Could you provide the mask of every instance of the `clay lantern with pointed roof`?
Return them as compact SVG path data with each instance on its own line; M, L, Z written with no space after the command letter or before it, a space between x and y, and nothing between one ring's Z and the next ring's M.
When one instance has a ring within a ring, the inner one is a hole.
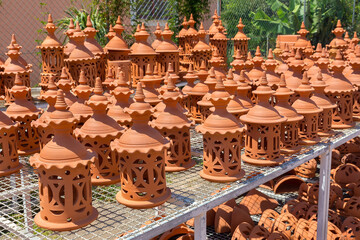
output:
M343 35L346 31L342 28L340 19L339 21L338 19L336 27L332 32L335 36L335 37L330 43L328 46L330 49L330 50L336 47L342 51L346 50L347 46L348 48L348 43L343 39Z
M182 88L182 92L184 95L183 106L190 114L191 104L191 99L189 96L189 94L195 86L195 83L194 83L198 78L196 74L194 73L193 68L191 63L187 72L187 74L182 78L187 82L186 85Z
M322 50L321 56L316 62L316 63L321 71L323 79L326 83L332 76L332 74L330 72L328 67L329 67L330 62L328 56L327 58L326 50L324 47Z
M360 46L356 46L355 49L355 58L351 59L348 63L351 67L352 68L352 72L346 75L347 78L353 85L354 86L358 88L358 90L354 92L353 118L357 121L360 120L360 89L359 91L360 83Z
M248 50L248 43L250 39L244 34L243 29L246 26L242 23L242 19L240 18L237 26L238 30L237 34L231 40L235 41L234 42L234 55L236 54L239 49L240 53L240 54L243 58L244 61Z
M15 98L14 102L10 104L5 113L12 120L19 123L17 135L18 135L18 155L29 155L39 151L39 138L36 130L31 126L31 122L37 120L40 114L41 114L41 110L36 108L32 101L29 101L26 97L31 88L24 86L23 82L18 74L17 74L15 78L15 84L10 90L10 92Z
M155 87L156 84L161 82L163 80L158 76L153 75L153 72L149 63L147 66L146 73L146 74L141 80L141 84L142 82L144 86L143 93L145 95L145 99L144 101L148 103L152 106L154 106L160 102L162 101L159 98L159 94Z
M39 181L40 212L35 217L34 221L40 227L55 231L66 231L80 228L89 224L97 218L98 214L97 210L92 205L92 194L90 168L90 164L95 160L95 154L89 151L71 135L75 119L73 115L67 108L62 90L58 90L58 94L55 106L55 110L49 115L50 125L54 130L54 136L52 140L46 144L39 154L36 154L30 158L30 164L37 170Z
M278 111L268 102L274 92L268 85L265 72L263 72L263 75L260 80L260 84L253 93L257 95L258 103L251 108L247 114L240 117L240 121L246 124L245 143L245 151L242 156L242 160L250 164L262 166L272 166L280 164L284 158L280 153L281 125L288 119L285 117L280 115Z
M315 90L312 95L311 98L316 104L319 107L323 109L323 111L319 113L318 135L322 137L324 136L327 137L332 135L335 133L331 130L332 122L332 113L337 106L337 105L332 103L329 98L325 95L324 90L328 85L323 81L322 75L320 70L319 69L316 79L313 80L311 85Z
M109 28L109 32L104 36L106 37L110 40L109 41L116 35L116 32L114 30L112 25L110 23Z
M273 51L274 58L277 62L282 63L283 63L283 61L281 57L281 56L283 52L283 51L280 47L280 43L277 37L276 42L276 46L274 50Z
M49 80L50 76L55 75L55 83L59 79L61 72L62 68L64 65L64 47L58 39L55 34L57 28L53 22L52 16L50 13L48 16L48 22L44 27L48 33L46 37L40 46L37 46L38 49L40 49L42 58L42 73L40 73L40 84L42 91L46 90Z
M92 89L88 84L87 80L85 76L84 70L80 71L79 85L76 86L73 90L77 97L77 101L72 104L69 109L69 110L74 116L77 121L76 126L76 127L80 127L93 115L93 111L91 107L84 103L89 99L89 98L92 92Z
M241 70L238 83L237 94L240 101L244 107L249 109L253 107L253 104L251 100L248 96L250 96L252 87L246 82L245 75L245 70Z
M300 50L300 54L304 53L303 52L303 50L305 50L309 42L309 40L307 40L306 36L309 32L306 28L304 22L302 22L300 30L297 32L300 36L295 43L293 47L293 48L297 50L298 49Z
M132 67L131 73L132 85L134 88L140 80L145 76L145 72L148 64L150 64L151 69L153 69L156 63L156 55L159 55L155 51L147 41L149 34L146 30L144 23L143 22L140 28L138 24L138 30L134 35L136 41L131 47L132 52L129 55L131 59Z
M78 85L79 78L81 69L84 69L85 75L88 80L90 86L93 87L95 82L95 80L97 73L96 63L100 57L93 54L84 44L85 40L87 36L80 28L79 24L77 21L75 30L69 38L73 39L75 47L71 52L69 56L64 60L66 65L69 70L72 77L75 85Z
M217 75L221 77L223 80L226 76L226 73L224 65L225 64L225 59L219 55L219 52L217 48L214 48L212 52L212 56L210 60L209 59L210 66L214 68L215 75Z
M358 44L360 40L357 36L357 32L355 31L352 39L351 40L355 46L358 45Z
M240 73L244 68L245 66L245 63L241 54L240 50L237 50L235 54L235 56L233 60L230 65L233 67L233 76L235 81L239 83Z
M160 96L160 98L166 106L164 109L150 125L156 129L165 137L170 138L170 148L165 153L165 171L170 172L183 171L195 165L195 161L191 158L190 137L190 130L191 122L184 113L180 111L177 105L182 96L180 92L175 90L174 82L170 76L167 83L167 89L165 93Z
M39 98L41 100L45 100L48 104L48 108L39 118L34 121L31 122L31 124L32 128L36 130L39 137L39 141L40 151L52 138L54 133L53 128L50 127L48 119L49 119L50 114L54 111L55 111L55 107L54 106L56 102L57 92L57 88L54 82L55 80L55 76L51 75L49 79L49 81L47 85L47 90L40 95Z
M186 19L186 17L184 17L183 21L181 25L182 25L182 29L181 29L176 37L177 39L178 37L178 44L180 53L179 54L179 59L180 63L181 63L185 60L183 59L186 58L185 53L185 35L187 31L189 25ZM180 71L185 71L188 69L186 68L184 69L182 65L182 64L180 64Z
M108 69L107 76L106 75L105 81L102 82L102 84L104 88L104 94L108 99L111 103L112 101L112 95L110 93L116 86L115 81L114 74L113 76L113 71L110 69ZM121 68L118 70L121 71Z
M179 63L181 64L183 68L187 69L190 63L192 63L191 58L192 50L197 43L198 41L198 33L194 26L196 22L194 21L192 13L191 15L188 22L189 27L184 35L185 37L185 45L183 57L182 61Z
M315 53L314 52L311 56L312 61L313 59L313 65L309 68L307 72L308 72L308 77L310 80L310 82L313 76L317 77L318 72L320 69L317 64L317 61L321 58L322 52L322 47L321 43L318 43L316 48Z
M71 18L68 26L68 30L65 32L63 33L68 37L68 41L66 45L65 44L64 53L64 58L68 58L70 54L75 47L74 39L70 38L71 35L76 31L75 28L74 22L72 18Z
M304 61L301 56L300 49L297 49L296 52L295 59L288 64L291 69L292 69L293 73L292 75L286 78L286 84L289 89L294 90L300 86L303 77L302 74L302 70L303 70L305 66Z
M345 31L345 35L343 39L349 44L350 44L351 40L349 36L349 35L348 31Z
M84 43L85 47L87 48L91 51L94 56L98 56L99 57L96 62L97 77L98 76L103 82L105 79L106 68L107 62L107 54L96 40L95 37L96 33L100 30L96 30L93 26L89 15L88 14L87 19L86 27L83 31L87 36Z
M314 53L313 46L312 46L310 41L308 41L308 43L305 49L303 50L302 50L304 61L305 66L305 70L309 70L314 64L314 62L311 57L313 54Z
M119 75L116 88L115 89L111 91L111 93L117 101L113 104L108 106L108 110L107 114L115 120L119 124L123 127L127 128L131 126L132 122L131 118L129 114L124 112L125 108L130 106L130 96L133 92L134 91L130 90L128 84L126 83L124 74L121 72Z
M215 91L211 94L210 99L215 108L213 113L206 119L204 123L196 127L196 131L202 134L204 143L203 150L204 161L203 162L203 168L200 173L201 177L207 180L217 182L231 182L239 180L244 176L245 172L241 168L241 156L242 140L241 142L244 127L238 120L238 119L226 110L228 104L231 98L230 94L226 92L221 78L217 76L217 82L215 87Z
M253 61L254 66L247 74L252 83L255 84L259 81L263 74L262 63L263 65L264 60L261 54L260 48L261 47L257 46L255 56L256 57L252 58L252 63Z
M282 74L278 88L274 94L276 101L275 109L279 112L279 114L287 118L286 122L282 123L281 128L281 136L280 140L281 140L280 144L281 152L285 154L292 154L297 152L301 150L301 146L299 144L299 133L298 131L299 127L299 123L304 117L296 112L296 111L289 103L289 97L295 93L286 87L285 76L286 75Z
M218 27L220 22L220 16L218 14L216 8L214 11L214 15L211 17L212 21L211 27L210 25L208 32L209 38L209 39L215 35L218 31Z
M275 70L278 64L276 60L274 59L272 50L270 47L267 60L265 60L264 65L266 69L266 76L268 83L269 86L274 90L276 90L277 86L280 82L280 78L275 72Z
M289 69L288 64L288 59L290 56L290 54L288 44L283 45L285 46L280 56L281 58L281 62L276 69L276 73L280 75L283 74L285 74L288 70Z
M307 76L307 72L304 72L302 81L300 85L294 91L299 94L299 99L295 100L292 106L298 113L304 116L304 119L300 121L299 125L299 129L300 145L312 145L317 143L321 140L318 133L319 114L324 110L318 106L311 98L310 100L310 95L314 92L314 88L311 87L309 80Z
M152 44L151 43L152 48L156 50L156 49L162 41L162 37L161 35L162 33L159 22L157 22L156 30L152 33L155 35L155 38Z
M253 61L252 60L252 56L250 51L249 51L246 58L245 62L245 66L244 70L246 71L246 74L253 69L254 65Z
M165 138L155 129L148 124L149 119L153 112L152 106L144 101L145 97L143 93L142 84L138 83L136 92L134 97L135 102L131 104L129 108L125 108L124 111L129 114L133 120L133 125L128 129L124 133L119 139L115 139L111 144L111 149L115 152L120 164L121 189L116 196L117 201L131 208L151 208L159 205L165 202L171 195L170 189L166 186L165 171L165 152L170 146L170 142ZM142 174L147 171L150 174Z
M179 74L179 50L175 43L171 40L171 38L174 33L169 28L168 23L166 23L165 26L164 31L162 31L161 36L163 37L163 41L159 44L155 50L159 55L157 55L157 58L159 75L164 76L167 71L168 64L171 63L173 68L174 73L177 75Z
M336 104L338 107L333 111L332 128L342 129L345 128L349 128L354 126L353 117L353 99L354 93L356 89L348 79L344 76L342 72L345 67L345 63L342 59L340 49L338 49L335 59L331 64L331 67L334 73L331 78L325 82L329 85L325 88L325 93L332 103Z
M211 59L212 53L211 47L206 43L205 39L206 35L206 31L205 31L203 26L203 22L201 22L198 33L197 34L199 40L192 50L191 53L192 53L191 57L192 57L193 66L195 71L199 71L200 67L202 61L205 61L207 68L210 68L210 64L209 60Z
M227 45L228 39L224 33L225 32L225 28L223 26L221 20L218 27L218 32L213 35L214 36L209 39L210 45L213 51L216 49L217 50L220 57L224 59L224 64L226 65L225 60L226 62L227 56Z
M216 77L222 78L220 76L216 76L213 66L209 71L209 75L204 83L205 84L208 86L208 92L204 95L203 96L201 100L197 102L197 104L200 108L201 116L201 123L203 123L206 119L211 113L211 112L210 108L214 106L213 105L210 99L211 94L215 91L215 85L217 84L217 80Z
M17 153L18 145L17 135L18 133L17 128L19 124L12 121L2 110L0 113L0 143L2 147L2 153L0 156L0 177L7 176L17 172L22 168L22 164L19 163L18 152Z
M101 79L97 76L94 93L86 103L87 105L91 107L93 111L93 115L84 123L82 127L74 130L74 136L85 146L98 155L91 167L91 181L93 185L108 185L116 183L120 181L119 164L118 160L112 152L110 148L110 143L115 139L120 137L124 129L112 118L106 114L107 106L110 103L103 94Z
M233 73L232 69L229 69L227 77L223 83L226 91L230 94L231 98L226 108L228 112L234 115L238 120L240 116L241 116L245 114L249 111L249 108L246 108L243 104L241 100L240 100L237 92L238 84L234 79L233 77Z
M17 42L14 34L12 34L12 39L10 45L6 48L8 48L8 52L6 54L8 57L4 65L4 71L0 72L1 76L0 87L0 94L5 95L5 100L7 104L14 102L14 97L11 93L11 89L14 85L15 80L15 76L18 75L18 76L26 87L30 87L30 74L33 70L28 69L20 59L21 52L20 51L21 47ZM27 91L27 99L31 101L31 93Z
M76 96L71 92L71 89L73 85L70 79L69 78L69 74L68 76L66 67L63 67L61 75L59 80L56 84L59 89L63 90L63 91L65 95L65 101L67 105L67 106L71 107L77 100Z

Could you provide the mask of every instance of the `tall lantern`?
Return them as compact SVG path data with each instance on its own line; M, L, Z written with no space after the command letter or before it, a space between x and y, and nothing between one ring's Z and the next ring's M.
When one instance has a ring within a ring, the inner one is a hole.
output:
M348 43L343 39L343 35L345 32L345 31L342 27L340 19L339 21L338 19L336 27L332 32L335 36L335 37L330 43L328 46L330 49L329 53L330 57L334 59L337 53L335 52L337 51L332 51L335 47L335 49L339 49L342 51L340 52L345 51L348 46Z
M184 51L183 60L181 63L186 70L191 62L192 63L191 59L192 51L192 50L198 41L198 33L196 29L194 27L195 23L196 23L193 18L193 17L192 13L188 22L189 26L185 34L185 47Z
M162 41L162 37L161 35L162 33L159 22L157 22L156 30L152 33L154 34L156 38L155 39L151 45L153 49L155 49L159 46Z
M224 33L225 31L225 29L221 23L221 20L220 23L217 29L218 29L218 32L211 38L210 39L210 45L213 51L217 50L220 57L224 59L224 62L223 67L226 67L227 53L227 45L228 39Z
M240 18L237 26L238 30L237 34L231 40L235 41L234 42L234 56L239 50L241 56L244 61L248 51L248 43L250 39L244 34L243 29L246 26L242 23L242 19Z
M206 33L203 26L203 25L202 21L201 24L197 35L198 35L199 40L192 50L191 51L192 55L191 56L193 64L194 70L197 71L200 69L201 62L204 61L207 68L210 68L210 64L209 60L210 60L212 55L211 52L211 48L205 41Z
M188 23L185 16L184 19L181 25L183 26L179 33L176 37L178 38L178 44L180 53L179 53L180 71L185 71L187 70L186 66L183 65L184 59L186 59L185 52L185 40L186 42L185 36L187 31L188 25Z

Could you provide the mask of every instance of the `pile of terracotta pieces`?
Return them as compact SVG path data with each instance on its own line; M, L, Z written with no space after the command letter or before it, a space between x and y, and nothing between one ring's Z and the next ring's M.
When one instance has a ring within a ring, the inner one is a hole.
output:
M247 48L249 39L244 33L241 18L238 25L238 32L234 38L234 55L230 70L227 66L227 44L226 30L219 17L215 12L212 25L207 32L201 23L197 31L192 16L183 22L184 27L178 35L179 47L171 39L173 33L166 24L162 32L159 25L154 33L157 39L150 45L147 41L149 34L144 24L137 26L134 44L129 48L121 35L124 29L119 17L107 36L110 40L103 49L95 39L96 32L89 17L84 30L71 20L67 34L69 41L64 47L54 34L56 27L50 14L45 29L49 33L39 48L42 55L41 91L40 99L49 103L46 111L37 109L31 98L29 74L32 68L20 56L20 47L13 34L7 58L2 64L0 88L8 106L6 110L0 113L2 154L0 158L0 177L18 172L21 167L18 156L31 156L30 163L36 170L39 177L40 212L35 217L36 224L46 229L62 231L83 227L96 219L99 212L92 206L91 187L120 183L121 189L116 196L117 202L132 208L151 208L162 204L170 198L171 192L167 186L165 172L185 171L196 164L191 155L190 130L196 123L195 130L203 136L203 168L199 173L202 178L212 182L232 182L241 180L245 175L241 162L257 166L275 166L284 162L286 157L299 152L307 145L313 145L321 141L321 137L329 137L335 134L334 129L352 128L360 118L358 85L360 77L360 47L355 33L353 38L343 38L344 31L339 20L333 32L336 36L325 48L318 44L315 51L306 36L308 32L303 23L296 36L279 36L275 50L270 49L265 61L258 46L253 58ZM333 174L334 181L342 186L351 188L352 198L336 203L346 215L348 204L357 200L360 171L357 165L360 151L352 151L349 146L359 146L356 139L337 149L338 165ZM314 178L317 165L316 160L311 160L288 174L263 185L277 193L296 190L305 184L303 178ZM250 233L264 231L268 234L285 234L276 223L249 230L249 224L243 228ZM232 231L240 234L238 226L231 226ZM177 82L187 82L181 90ZM350 170L352 178L347 177Z

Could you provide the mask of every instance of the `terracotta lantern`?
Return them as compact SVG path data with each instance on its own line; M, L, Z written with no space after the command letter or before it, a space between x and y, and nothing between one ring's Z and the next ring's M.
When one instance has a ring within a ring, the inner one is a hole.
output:
M0 177L11 175L13 173L18 172L22 168L22 164L19 163L18 152L17 153L18 145L17 137L18 131L17 133L17 128L19 124L11 120L5 113L1 111L0 114L0 132L1 136L0 139L0 143L2 147L2 153L0 156Z
M245 62L245 66L244 70L246 71L246 74L252 70L254 66L254 64L252 60L252 56L250 50L247 55L246 61Z
M290 56L290 54L288 44L285 44L285 47L280 56L281 58L281 62L276 69L276 73L282 75L280 74L285 74L288 70L289 69L288 65L289 61L288 60Z
M238 86L237 90L237 94L240 101L244 107L249 109L253 107L253 104L250 98L248 97L250 92L252 88L245 80L245 70L241 70L239 78Z
M118 16L115 26L112 28L115 32L114 36L111 38L104 48L104 51L108 52L107 71L111 70L114 77L117 78L118 67L125 74L125 78L129 83L131 80L131 62L129 59L129 54L131 51L125 41L121 36L124 29L121 22L120 16Z
M48 104L48 108L39 118L34 121L31 122L31 124L32 128L36 130L39 138L40 151L52 138L54 133L53 128L51 128L48 120L50 115L54 110L55 112L55 106L57 94L57 88L54 82L56 76L52 75L51 75L49 79L49 81L47 85L47 90L41 94L39 98L41 100L45 100Z
M215 90L211 95L210 99L215 109L213 113L207 118L203 124L196 127L196 131L201 133L203 136L203 154L204 158L203 163L203 168L200 173L201 177L207 180L217 182L230 182L239 180L244 176L245 172L241 168L241 156L243 125L230 113L226 109L231 97L229 93L226 91L221 79L218 76Z
M216 76L220 76L223 80L226 76L226 72L225 71L224 64L226 64L224 58L220 56L218 51L216 47L212 52L212 56L210 60L209 61L211 67L214 67L214 71Z
M338 129L349 128L354 126L353 117L353 96L356 89L346 77L342 73L345 67L345 63L342 59L342 57L339 49L338 48L335 60L331 63L331 67L334 73L330 79L325 82L329 85L325 89L325 93L332 103L336 104L338 107L333 110L332 127Z
M95 79L97 75L96 63L100 57L95 55L84 45L85 39L87 36L80 28L77 21L75 30L69 38L74 40L75 48L71 52L69 56L64 60L66 65L69 70L72 77L74 81L75 85L77 85L81 69L84 69L85 75L88 80L90 86L93 87L95 82Z
M84 70L80 71L79 85L76 86L73 91L77 96L77 101L72 104L69 109L69 110L74 116L77 121L76 127L80 127L93 115L93 111L91 107L84 103L89 100L89 98L92 92L92 88L88 85L87 79L86 79Z
M114 104L108 106L108 110L107 114L120 124L122 127L127 128L131 126L132 122L130 115L124 112L125 108L130 106L130 96L133 92L134 91L130 90L128 85L125 80L124 74L122 73L118 76L117 87L111 92L114 97L115 97L116 101Z
M228 39L225 34L225 29L220 20L220 23L217 29L218 29L218 32L213 35L214 36L210 38L210 45L213 51L215 51L215 48L218 52L219 56L225 60L227 59L227 45ZM225 61L224 64L226 65Z
M212 22L211 26L210 26L208 31L209 39L213 37L218 31L218 27L220 22L220 16L218 14L216 8L214 11L214 15L211 17L212 21Z
M70 37L76 30L75 31L75 26L72 18L71 18L68 26L68 30L63 34L67 35L68 39L69 40L65 46L64 51L64 58L68 58L70 54L75 47L75 42L73 38L70 38Z
M345 31L342 27L340 19L339 21L338 19L336 27L332 32L335 36L335 37L330 43L328 46L330 49L330 50L334 48L335 47L341 50L342 51L346 50L347 46L348 48L348 43L343 39L343 35L345 32ZM334 58L336 54L336 52L335 51L331 58Z
M296 50L300 49L300 54L303 54L303 52L306 48L309 42L309 40L307 40L306 36L309 32L305 27L305 26L304 22L302 22L300 30L297 32L300 36L296 42L295 43L293 47Z
M191 53L193 54L191 55L194 69L197 71L200 69L201 62L204 61L207 68L210 68L210 64L209 60L211 59L212 53L211 47L206 43L205 39L206 35L206 31L204 29L202 21L199 30L197 34L199 40L192 50Z
M106 80L102 82L102 84L104 88L104 94L108 99L111 103L112 101L112 95L110 93L116 86L115 82L114 84L115 79L114 78L113 71L110 69L108 69L107 75L105 79ZM120 68L119 71L121 71Z
M154 106L160 102L159 95L158 91L155 89L155 85L160 83L163 80L158 76L153 75L153 73L151 69L151 65L149 63L147 66L146 75L141 79L141 83L143 83L144 87L143 92L145 96L145 102L149 103L152 106Z
M166 106L164 110L157 116L156 120L153 121L151 125L159 131L164 137L168 137L170 140L170 147L165 153L165 171L170 172L182 171L187 169L195 165L195 161L191 158L190 137L190 131L191 121L188 120L187 116L180 111L177 105L182 96L180 92L175 90L174 82L170 76L167 83L167 90L160 98Z
M91 107L93 111L93 115L84 123L82 127L74 130L74 135L82 144L97 154L95 161L91 166L91 181L93 185L108 185L116 183L120 181L119 164L118 160L111 151L110 147L110 143L121 136L123 129L115 120L106 114L106 110L109 103L106 96L104 96L101 82L101 78L97 77L95 86L94 93L86 103L87 105Z
M159 22L157 22L156 30L152 33L155 35L155 39L151 45L153 49L155 49L159 46L162 41L162 37L161 35L162 33Z
M276 60L274 59L272 50L270 47L267 60L265 60L264 65L266 69L266 76L269 86L274 90L276 90L277 86L280 82L280 78L275 72L275 70L278 64Z
M241 57L242 55L243 60L245 60L245 57L248 51L248 43L250 39L244 34L243 29L246 26L242 23L242 19L240 18L237 26L238 30L237 34L231 40L235 41L234 42L234 55L236 54L239 49L240 52Z
M245 63L242 56L241 55L240 50L237 50L236 54L235 55L234 59L231 63L230 65L233 67L233 76L235 81L239 83L240 75L241 71L245 68ZM249 82L251 81L249 80L248 80Z
M268 86L265 71L261 77L260 84L253 93L257 95L258 103L252 108L251 108L247 114L240 117L240 121L246 124L245 145L245 151L242 156L242 160L250 164L264 166L271 166L280 164L284 158L280 153L280 148L281 126L287 119L279 114L279 113L269 102L269 100L273 94L273 90Z
M150 117L153 112L151 105L144 101L145 97L142 88L142 84L138 83L136 92L134 97L135 102L131 104L129 108L125 108L124 111L129 114L133 120L133 125L128 129L124 133L119 139L115 139L111 144L111 148L114 152L120 164L121 189L116 196L117 201L129 207L136 208L151 208L159 205L165 202L170 197L171 193L170 189L166 187L165 170L165 152L170 147L170 143L155 129L148 124Z
M347 30L345 33L344 40L349 44L350 44L351 40L349 36L349 34Z
M358 44L360 40L357 36L357 32L355 31L352 39L351 40L351 41L355 46L358 45Z
M155 51L147 41L149 34L146 30L144 23L143 22L140 28L138 24L138 30L134 35L136 41L131 47L132 52L129 55L131 59L132 66L131 68L131 72L132 86L135 87L140 80L144 77L147 65L150 64L151 69L153 69L156 63L156 55L159 55Z
M297 152L301 150L301 146L299 144L299 121L303 120L304 117L296 112L296 111L289 103L289 97L295 93L286 87L285 77L282 73L280 82L279 87L274 95L276 98L276 104L275 108L279 113L281 115L287 118L286 122L282 123L281 128L281 133L280 144L281 152L285 154L292 154Z
M313 46L312 46L310 41L309 41L306 47L303 51L303 55L305 67L305 70L309 70L314 64L314 62L311 57L313 54L314 53Z
M354 86L358 88L358 90L354 92L353 114L353 118L357 121L360 120L360 88L359 90L360 84L360 47L356 45L355 52L355 58L351 59L348 63L351 67L352 68L352 72L345 76L347 77L347 78L353 85Z
M164 76L168 69L167 68L168 64L171 63L173 68L174 73L178 75L179 73L179 50L175 43L171 40L172 35L173 37L174 32L169 29L168 23L166 23L165 26L164 30L161 34L162 38L163 36L163 40L155 49L156 53L158 53L157 58L158 65L159 75Z
M300 114L304 116L303 120L300 121L299 126L300 144L305 145L312 145L317 143L321 140L318 134L319 115L323 110L322 108L318 107L316 103L311 99L310 100L310 95L314 92L314 88L312 88L310 84L307 76L307 72L304 72L302 81L299 87L294 90L300 95L298 99L292 104L292 107Z
M263 74L262 63L263 65L264 60L262 56L261 55L260 48L261 47L257 46L255 56L252 60L254 67L249 71L247 75L253 84L255 84L259 81Z
M327 137L332 135L335 133L331 130L332 122L332 113L337 106L337 105L332 103L329 98L325 95L324 90L328 85L323 81L322 75L320 69L318 72L317 79L313 81L311 85L315 90L311 98L316 104L319 107L323 109L323 111L319 113L318 134L319 136L323 137L323 136Z
M61 72L62 68L64 65L64 47L58 39L55 34L57 28L53 22L52 16L50 13L48 16L48 23L44 26L48 34L40 46L37 46L38 49L40 49L42 58L42 73L40 73L40 84L42 91L46 90L49 80L50 76L55 75L55 83L59 79Z
M198 78L196 74L194 73L193 68L191 63L187 72L187 74L182 78L187 82L186 85L182 88L182 92L185 96L184 95L183 105L186 110L190 113L191 109L191 99L189 95L192 91L195 86L195 83L194 83Z
M317 64L317 61L321 58L322 52L322 47L321 43L318 43L316 48L315 53L314 52L311 56L312 61L313 59L313 65L309 68L307 72L308 72L308 76L311 82L313 77L317 77L318 72L320 69Z
M284 51L280 48L280 44L278 39L276 39L276 46L274 50L273 51L274 59L280 64L284 63L283 62L283 60L282 60L281 56L283 52Z
M1 76L0 85L0 94L5 95L5 99L7 104L14 102L14 97L11 93L11 89L14 85L16 74L20 78L24 85L24 86L29 87L30 85L30 76L31 70L27 68L26 62L21 61L20 57L21 53L20 51L21 47L17 42L14 34L12 34L12 39L10 45L6 48L8 48L8 52L6 54L8 57L4 65L4 71L0 72ZM29 91L27 94L27 99L31 101L31 95Z
M96 40L95 37L96 33L100 30L96 30L93 26L89 15L88 14L87 19L86 28L82 31L87 35L84 44L85 47L91 51L93 55L98 57L98 59L96 59L96 69L97 73L96 76L100 77L101 80L104 81L106 76L107 55L107 54Z
M109 32L104 36L106 37L110 40L109 41L116 35L116 32L114 30L112 25L110 23L109 28Z
M186 42L185 36L189 25L185 16L184 19L181 25L182 25L182 29L178 32L180 33L176 36L178 39L178 44L180 53L179 53L180 71L185 71L188 69L183 65L185 62L187 57L185 54L185 40Z
M203 97L209 90L208 86L204 83L206 79L209 74L206 70L205 62L203 60L202 63L200 67L200 69L196 74L199 79L199 82L195 84L195 85L192 90L188 93L188 97L190 102L190 106L191 120L193 120L196 122L201 122L202 117L201 113L201 109L197 102L201 100Z
M56 84L59 89L63 90L63 91L65 95L65 101L67 105L67 106L71 107L77 100L76 96L75 96L71 93L71 89L73 85L71 82L67 73L67 71L66 67L63 67L61 75L59 80Z
M330 63L330 62L326 55L326 50L324 47L322 50L321 56L316 62L316 63L320 69L322 74L323 79L326 83L331 77L332 79L332 75L329 70L328 67Z
M229 102L226 109L230 113L234 115L238 120L240 116L241 116L245 114L250 110L244 106L241 100L240 100L237 92L238 84L234 79L232 69L229 69L228 74L226 79L223 83L225 87L225 90L229 93L232 98Z
M294 90L300 86L302 78L302 71L304 68L305 67L304 60L302 60L301 56L300 51L298 48L296 51L295 59L292 61L288 63L289 67L292 69L293 73L292 75L286 78L286 84L289 89Z
M213 105L210 99L211 98L211 94L215 91L215 86L217 83L217 81L214 69L213 67L212 67L209 72L209 75L204 83L205 84L208 86L208 92L204 95L203 96L201 100L197 102L197 104L200 108L201 116L201 123L203 123L211 113L211 112L210 108L214 106ZM221 76L216 76L219 77Z
M192 13L191 15L188 22L189 27L186 32L184 36L185 36L185 46L184 51L183 60L181 63L185 69L187 69L189 64L194 62L191 61L192 55L192 50L197 43L198 41L198 33L196 29L194 27L195 23L196 23L193 18L193 17Z
M67 110L67 106L64 99L62 90L58 90L58 94L55 106L55 110L50 115L50 126L54 131L54 138L48 143L44 147L39 154L36 154L30 158L30 163L37 171L39 179L40 212L35 217L34 221L40 227L55 231L66 231L80 228L89 224L97 218L98 214L97 210L92 205L92 194L90 174L90 165L95 159L94 154L89 151L79 142L71 136L72 129L75 119L70 111Z

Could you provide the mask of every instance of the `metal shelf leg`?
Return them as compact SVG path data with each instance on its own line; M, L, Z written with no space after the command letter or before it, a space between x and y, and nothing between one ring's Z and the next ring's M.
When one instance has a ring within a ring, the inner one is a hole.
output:
M199 215L195 217L194 221L195 233L195 240L206 240L206 212L204 212Z

